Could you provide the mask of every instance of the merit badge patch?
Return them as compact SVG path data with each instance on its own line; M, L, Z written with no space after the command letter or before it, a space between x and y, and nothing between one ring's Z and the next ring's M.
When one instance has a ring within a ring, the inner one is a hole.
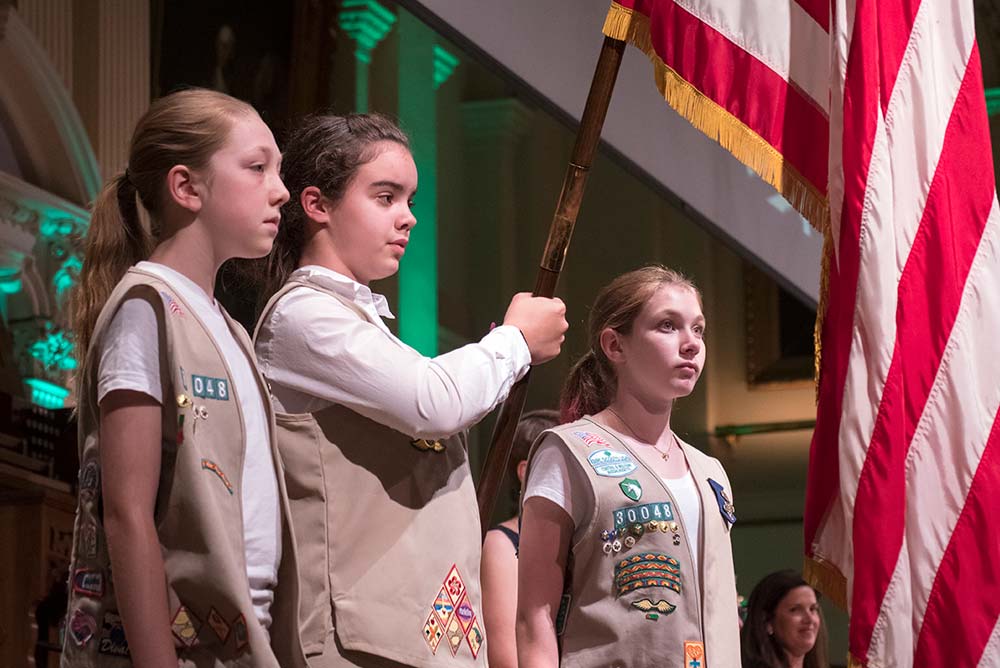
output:
M80 609L76 609L70 618L68 626L70 635L77 646L82 647L86 646L96 633L97 629L97 624L95 619L91 614L87 613Z
M598 476L609 477L623 477L635 470L637 466L630 455L612 450L608 449L602 449L594 452L588 456L588 461Z
M463 640L467 640L475 656L482 643L482 639L474 640L470 637L475 633L482 635L482 630L467 592L466 585L457 567L454 563L448 573L432 604L432 609L422 628L423 636L434 654L443 638L447 637L449 649L453 655L457 655Z
M674 521L674 515L671 502L659 502L634 506L618 508L613 511L615 530L622 528L634 523L647 523L651 521Z
M98 645L98 653L120 657L129 657L130 653L123 624L121 618L118 614L108 612L104 614L101 636Z
M581 431L576 431L572 434L584 441L588 446L600 446L606 448L610 448L612 445L600 436L591 432Z
M681 594L680 565L677 559L661 553L647 552L634 555L618 562L614 569L614 584L617 598L629 592L644 588L663 587Z
M462 630L457 616L453 616L445 630L445 635L447 636L449 643L449 647L454 657L457 653L465 636Z
M248 631L246 620L243 614L239 614L231 623L232 632L235 640L235 646L237 651L244 649L249 644Z
M722 485L709 477L708 481L715 494L718 505L723 518L727 523L731 527L737 520L734 506Z
M685 668L703 668L704 664L704 644L699 641L685 641L684 646L684 664Z
M101 598L104 593L104 576L102 572L89 569L82 568L74 571L72 579L72 588L75 593L94 598Z
M228 381L223 378L217 378L192 374L192 388L195 398L199 398L229 401Z
M425 639L431 649L432 653L436 654L436 650L443 636L443 632L441 623L436 616L435 612L431 612L424 626L423 631Z
M640 500L642 493L641 485L636 479L626 478L619 483L619 486L626 497L634 501Z
M78 543L78 549L81 555L87 559L96 559L98 550L98 536L96 524L93 520L86 519L81 522Z
M234 495L233 487L227 476L215 462L207 459L201 459L201 466L203 470L207 470L215 474L223 483L230 495Z
M177 610L171 623L171 631L181 644L187 647L192 647L197 641L198 632L201 626L201 621L184 606L182 605Z
M474 659L476 659L482 647L485 638L478 619L474 619L466 638Z
M229 625L218 611L212 606L206 619L207 623L222 643L225 643L229 636L231 630Z

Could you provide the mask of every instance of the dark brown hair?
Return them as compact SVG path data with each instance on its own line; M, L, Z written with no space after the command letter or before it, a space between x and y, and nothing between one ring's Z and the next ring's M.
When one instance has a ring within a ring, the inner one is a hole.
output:
M508 464L511 477L516 486L517 476L517 467L520 462L526 460L530 452L531 447L536 439L543 431L559 424L559 412L552 409L539 409L524 413L516 427L510 457Z
M791 591L801 586L809 586L798 572L788 570L772 573L764 577L754 588L749 598L746 621L741 632L741 653L744 668L788 668L788 662L783 648L776 636L768 633L768 625L773 621L777 607L782 599ZM820 612L820 622L815 645L804 657L803 668L828 668L827 647L827 635L823 618Z
M301 205L301 193L309 186L317 186L325 198L334 203L340 200L360 167L377 157L376 143L390 141L409 148L408 138L395 122L382 114L372 113L341 116L329 114L314 114L303 119L288 133L283 154L282 178L291 196L282 213L282 222L267 264L264 291L265 299L279 289L299 264L305 242L306 215Z
M595 414L608 406L615 394L617 381L613 367L605 355L600 343L601 332L608 327L627 335L644 305L662 285L673 285L692 290L701 302L701 294L690 280L678 272L660 265L649 265L618 276L598 293L590 313L588 328L589 349L571 369L563 386L560 401L560 414L563 422L572 422L587 414Z
M174 166L183 165L196 170L206 168L213 154L225 144L235 118L256 115L256 111L248 104L224 94L204 89L188 89L170 94L155 101L137 123L130 143L127 168L107 182L92 205L92 215L85 242L84 259L79 281L73 293L71 318L80 359L87 355L96 320L115 286L129 268L137 262L148 258L159 238L159 218L164 203L166 175ZM149 214L151 229L147 230L139 216L139 203Z

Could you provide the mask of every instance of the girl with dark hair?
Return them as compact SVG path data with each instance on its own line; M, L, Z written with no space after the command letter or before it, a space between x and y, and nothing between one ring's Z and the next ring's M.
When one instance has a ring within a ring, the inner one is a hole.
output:
M519 516L515 515L489 530L484 538L482 562L483 613L489 636L488 652L489 664L492 668L517 668L515 625L517 594L517 552L519 540ZM509 462L507 479L515 482L516 499L520 498L526 475L528 454L536 438L545 430L559 424L559 414L556 410L542 409L527 412L523 414L516 428Z
M562 302L523 294L514 297L503 323L480 341L431 359L423 356L395 337L382 320L393 317L384 298L372 292L369 283L395 274L416 221L410 208L417 188L417 174L405 134L388 118L373 114L343 116L319 115L305 119L290 136L284 155L284 177L292 194L272 260L270 279L276 292L265 307L256 332L256 350L278 411L279 444L292 497L294 526L304 565L300 572L302 590L310 594L301 609L302 633L311 666L472 666L486 663L479 581L481 538L476 501L463 433L497 405L531 364L542 363L558 354L566 326Z
M731 668L740 664L736 592L729 532L736 519L728 479L719 462L682 441L669 426L675 399L691 394L705 364L705 324L700 295L690 281L663 266L648 266L620 276L599 292L589 318L590 351L573 367L564 387L561 405L564 424L545 433L531 452L522 503L517 616L517 647L520 666L682 666L686 668Z
M765 577L756 585L749 598L747 617L742 630L743 668L828 668L826 631L816 593L796 572L787 570L773 573Z
M62 666L118 666L305 666L297 625L297 579L287 502L263 379L257 371L249 339L212 296L218 267L231 258L260 258L270 251L288 193L279 176L280 155L271 132L251 106L220 93L192 88L157 99L139 121L131 141L127 169L110 180L94 204L80 280L73 298L74 329L82 360L78 383L81 469ZM144 209L153 230L148 231L139 212Z

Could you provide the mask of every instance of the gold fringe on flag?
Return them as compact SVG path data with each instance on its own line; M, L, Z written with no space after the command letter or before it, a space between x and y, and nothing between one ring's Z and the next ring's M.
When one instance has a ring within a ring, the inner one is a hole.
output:
M846 579L835 566L818 557L806 557L803 566L803 579L828 598L836 605L842 609L847 611Z
M821 371L822 353L822 333L828 306L830 271L834 251L831 227L827 225L823 231L824 241L822 250L819 294L814 331L814 379L817 405L819 400L819 387Z
M818 230L822 232L828 226L829 212L827 199L791 165L785 161L782 155L759 135L698 90L669 67L653 49L648 18L640 13L612 2L603 29L605 35L614 39L626 41L645 53L654 65L656 84L668 104L678 113L707 136L715 140L738 160L775 188L786 200Z
M855 658L852 654L848 653L848 668L865 668L863 663L859 660Z

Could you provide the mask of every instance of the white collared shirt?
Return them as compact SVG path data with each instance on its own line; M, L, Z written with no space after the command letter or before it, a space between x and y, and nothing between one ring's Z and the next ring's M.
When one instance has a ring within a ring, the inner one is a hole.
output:
M519 330L511 326L496 327L480 341L432 358L426 357L396 338L382 320L393 317L384 298L358 282L327 268L311 264L295 271L290 278L312 282L349 299L371 317L372 322L361 320L351 308L328 295L306 287L291 289L275 306L257 336L256 351L261 368L270 384L275 409L287 413L315 412L333 404L342 405L362 415L415 438L444 438L469 428L499 404L530 366L530 352Z

